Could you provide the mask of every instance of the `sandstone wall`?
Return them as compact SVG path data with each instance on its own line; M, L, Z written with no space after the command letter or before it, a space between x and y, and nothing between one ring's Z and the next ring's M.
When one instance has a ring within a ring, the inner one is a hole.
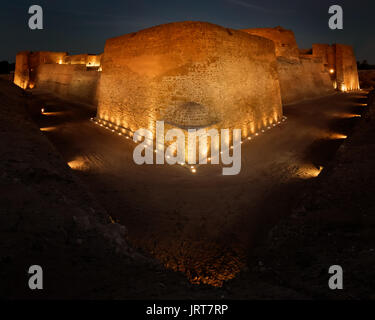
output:
M328 71L324 66L323 54L319 54L319 49L326 54L326 49L319 46L314 48L318 54L315 56L307 53L311 50L304 50L300 53L294 34L291 30L287 30L280 27L274 28L248 29L242 30L247 33L261 36L271 40L275 43L278 67L278 72L281 90L281 95L283 104L288 104L333 93L333 84Z
M356 58L352 46L339 44L335 44L331 46L327 44L314 44L313 47L313 57L321 57L325 63L326 69L332 73L331 76L336 88L342 91L356 90L360 88L359 81Z
M333 85L328 73L319 59L318 60L306 58L301 58L297 61L282 58L278 58L278 70L283 104L288 104L329 94L334 92Z
M22 51L24 52L19 52L16 56L16 61L14 78L14 82L15 84L23 89L27 89L29 86L29 52L27 51Z
M321 58L323 64L328 66L329 63L328 52L330 45L326 44L313 44L312 47L312 54L314 57ZM334 66L335 62L334 55L333 53L330 57L330 62L331 66Z
M63 62L64 58L67 54L66 52L54 52L44 51L38 52L24 51L18 53L16 57L16 63L14 83L24 89L31 88L35 87L36 78L36 74L38 66L42 64L55 64Z
M343 91L355 90L359 89L359 80L356 60L352 46L345 45L339 44L335 45L336 59L336 76L338 88L339 88Z
M86 54L79 54L77 55L69 55L65 57L64 62L66 64L78 64L85 65L88 67L99 67L101 63L101 59L102 55Z
M285 29L281 27L274 28L265 28L245 29L241 30L249 34L256 35L272 40L275 44L276 54L277 57L284 57L293 60L299 60L299 51L295 36L293 31Z
M155 120L165 120L174 126L185 128L196 127L236 128L243 129L244 136L274 122L282 118L282 109L274 45L272 41L257 36L207 23L195 22L184 22L159 26L108 40L106 44L102 62L102 72L99 88L98 118L106 120L134 131L143 128L154 130Z
M100 64L101 55L88 55L88 54L69 56L66 52L33 52L25 51L17 54L16 59L16 66L14 83L24 89L38 87L38 88L53 92L65 98L96 105L97 103L97 88L100 75L98 68ZM68 60L69 64L66 64Z
M73 99L78 101L95 105L97 104L97 91L98 81L100 77L100 73L95 70L87 70L86 65L51 64L43 64L38 67L36 82L38 88L51 91L67 99Z

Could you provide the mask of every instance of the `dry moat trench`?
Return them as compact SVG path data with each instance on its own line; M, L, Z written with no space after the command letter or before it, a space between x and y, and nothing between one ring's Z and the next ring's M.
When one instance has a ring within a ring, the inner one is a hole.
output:
M101 204L115 220L127 227L132 245L160 260L168 268L185 273L191 282L221 286L224 281L235 277L251 258L251 250L268 230L282 218L290 213L289 208L303 181L315 178L323 167L331 160L365 108L366 92L339 94L283 107L288 119L286 123L263 134L255 140L243 145L242 154L242 172L237 176L223 177L219 166L201 166L195 175L178 166L138 166L134 164L132 156L134 144L93 124L89 119L95 115L95 110L75 103L62 100L50 94L33 90L30 106L35 110L44 107L46 112L36 117L37 123Z

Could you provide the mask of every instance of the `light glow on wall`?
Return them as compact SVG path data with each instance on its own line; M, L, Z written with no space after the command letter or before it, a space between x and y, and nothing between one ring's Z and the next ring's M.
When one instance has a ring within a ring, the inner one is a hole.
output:
M304 164L306 165L302 165L297 173L297 177L303 179L313 179L318 177L324 169L323 165L318 167L312 164Z
M39 129L43 132L50 132L56 130L56 127L43 127L45 128L41 128Z
M77 158L67 163L70 168L74 170L85 171L89 169L88 163L83 159L85 158Z
M329 137L331 138L329 139L338 140L344 140L348 138L348 136L343 134L335 133L333 135L332 133Z
M61 112L62 111L58 112L42 112L43 115L50 116L59 116L65 114L65 112Z
M124 137L125 139L130 140L135 143L132 138L133 134L132 130L122 127L103 119L91 118L92 122L100 127L104 128L110 132L116 134L116 136ZM188 160L184 163L182 162L177 164L184 167L194 174L197 173L197 168L199 165L192 166L188 166L189 160L193 162L199 159L193 159L193 154L197 155L197 153L192 151L197 149L196 140L194 144L194 140L189 143L186 151L187 155L185 158ZM283 116L281 119L270 126L260 131L245 137L240 141L241 145L245 143L253 140L262 134L266 134L270 130L282 124L287 121L287 117ZM203 154L204 152L206 158L202 160L207 160L207 162L211 162L217 159L208 156L211 151L209 147L210 144L207 140L207 144L206 148L202 148ZM156 154L163 151L167 146L156 142L154 145L157 147L152 151ZM219 153L222 155L224 151L228 151L229 147L229 141L226 143L227 147ZM219 146L215 143L215 139L212 147L218 150ZM195 137L199 138L198 133ZM167 159L170 158L167 154Z
M349 113L345 114L333 113L332 115L336 117L341 118L348 119L361 117L361 115L357 114L351 114Z

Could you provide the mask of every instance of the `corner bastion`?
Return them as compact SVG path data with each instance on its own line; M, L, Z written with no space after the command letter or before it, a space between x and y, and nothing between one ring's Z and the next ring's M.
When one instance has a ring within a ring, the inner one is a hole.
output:
M356 90L360 89L356 58L355 56L353 47L349 45L339 44L327 45L329 44L313 44L312 55L322 59L326 69L330 72L332 81L334 82L334 87L344 92L347 91Z
M98 118L126 128L133 132L141 128L148 129L155 132L154 126L156 121L164 120L173 127L190 128L200 127L215 128L242 129L245 136L278 121L282 116L282 109L274 43L270 40L231 29L227 29L213 24L200 22L182 22L163 25L107 40L102 61L102 71L98 93Z

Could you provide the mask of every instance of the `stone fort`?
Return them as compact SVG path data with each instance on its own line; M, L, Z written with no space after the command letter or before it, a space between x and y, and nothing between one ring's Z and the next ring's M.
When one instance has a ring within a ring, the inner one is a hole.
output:
M65 52L35 52L25 51L17 53L14 83L24 89L38 88L56 93L64 98L97 106L97 120L126 131L130 134L141 128L155 130L155 121L164 120L167 127L192 128L216 128L241 129L244 138L280 121L283 115L282 106L304 100L331 94L336 90L343 91L359 90L359 82L355 56L352 46L340 44L315 44L308 50L299 49L293 32L282 27L236 30L204 22L179 22L154 27L107 40L103 55L69 55Z

